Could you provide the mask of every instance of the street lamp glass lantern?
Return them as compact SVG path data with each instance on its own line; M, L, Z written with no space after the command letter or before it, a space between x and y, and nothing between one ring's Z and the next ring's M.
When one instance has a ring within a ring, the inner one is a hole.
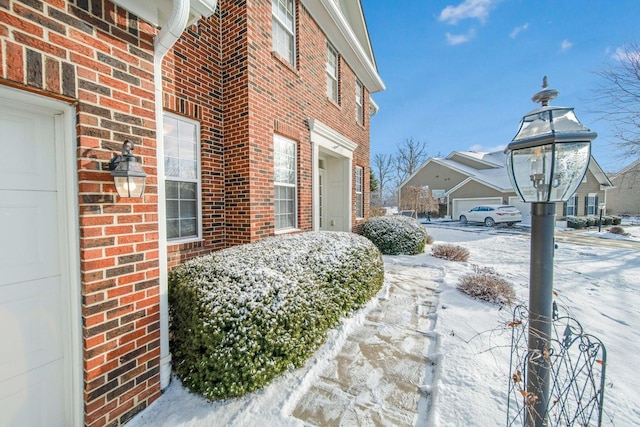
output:
M581 124L575 115L572 108L560 107L550 107L543 104L542 108L534 110L523 117L518 132L505 151L507 155L507 167L512 185L523 202L556 202L567 201L574 193L584 178L590 159L590 143L598 135Z

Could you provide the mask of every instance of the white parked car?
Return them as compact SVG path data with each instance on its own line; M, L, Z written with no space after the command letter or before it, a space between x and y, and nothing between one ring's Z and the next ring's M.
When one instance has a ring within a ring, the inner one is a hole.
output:
M460 212L459 221L464 224L468 222L480 222L485 224L486 226L491 227L498 223L505 223L509 226L512 226L516 223L522 221L522 216L520 211L512 205L496 205L479 205L467 211Z

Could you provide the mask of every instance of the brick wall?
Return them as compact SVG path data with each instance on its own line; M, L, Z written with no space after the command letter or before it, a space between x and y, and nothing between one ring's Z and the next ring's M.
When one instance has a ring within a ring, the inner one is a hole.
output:
M225 247L224 164L223 150L222 79L220 32L220 19L218 13L211 18L201 20L199 24L190 26L166 56L163 62L163 105L164 111L175 113L199 122L201 131L200 138L202 214L202 241L183 244L169 244L168 249L169 268L175 266L194 256L200 255Z
M117 425L125 422L159 396L159 318L158 253L153 66L153 44L154 29L105 0L0 0L0 83L76 103L77 164L82 294L85 423L92 426ZM144 199L118 199L108 167L109 160L127 138L136 142L135 152L148 175Z

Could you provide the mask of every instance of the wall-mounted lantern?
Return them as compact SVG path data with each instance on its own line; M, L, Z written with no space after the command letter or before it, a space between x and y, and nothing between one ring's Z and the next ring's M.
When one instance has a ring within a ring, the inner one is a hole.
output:
M122 198L141 198L144 192L145 180L147 175L142 168L141 164L137 162L135 156L131 153L135 147L131 140L125 140L123 144L122 155L114 156L110 162L110 170L113 177L115 185L118 195Z

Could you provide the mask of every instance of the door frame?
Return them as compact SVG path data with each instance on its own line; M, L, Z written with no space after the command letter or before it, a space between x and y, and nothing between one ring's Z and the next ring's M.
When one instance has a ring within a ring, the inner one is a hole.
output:
M7 99L14 103L23 105L33 110L52 115L54 120L55 159L50 160L56 164L58 227L59 232L58 249L60 256L60 269L63 283L68 283L62 293L64 305L62 307L63 327L68 327L68 333L63 334L63 342L65 363L64 382L64 389L67 399L65 411L74 426L81 426L84 422L82 331L79 235L79 221L77 200L76 145L75 123L76 109L72 104L0 84L0 98Z

